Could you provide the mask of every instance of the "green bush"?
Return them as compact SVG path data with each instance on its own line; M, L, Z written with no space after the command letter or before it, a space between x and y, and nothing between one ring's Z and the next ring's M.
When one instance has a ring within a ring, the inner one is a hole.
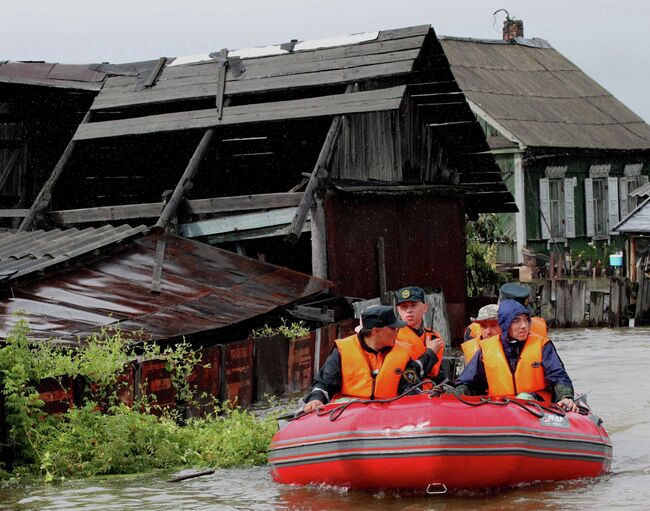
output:
M250 337L254 338L265 337L270 337L279 334L284 335L286 338L291 339L302 337L309 334L310 330L303 321L293 322L288 324L285 318L281 319L282 324L276 327L270 327L267 323L261 328L252 331Z
M266 449L275 430L275 417L258 418L248 411L217 404L215 413L203 419L191 419L184 425L180 410L159 410L145 398L130 408L119 401L115 382L125 365L136 356L125 337L118 331L105 330L87 339L83 350L72 350L49 343L30 343L28 322L23 318L17 322L0 351L0 376L4 384L5 409L10 446L14 452L13 475L42 474L47 482L69 477L87 477L97 475L136 473L154 469L171 469L189 466L227 467L260 464L266 462ZM179 400L186 404L196 402L196 390L187 383L187 377L200 359L187 342L183 342L173 348L147 344L140 350L140 359L162 359L171 375ZM89 383L82 406L70 408L66 413L55 415L44 414L43 405L34 383L46 377L56 378L63 385L63 378L83 377ZM161 416L151 415L145 411L155 411Z

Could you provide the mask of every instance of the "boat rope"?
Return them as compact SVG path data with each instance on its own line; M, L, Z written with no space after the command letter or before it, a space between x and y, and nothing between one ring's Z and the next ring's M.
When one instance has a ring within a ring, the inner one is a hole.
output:
M432 388L422 391L421 388L434 383L430 380L424 380L409 388L404 392L392 398L374 400L357 398L346 401L331 409L320 408L314 411L318 417L327 415L330 421L334 421L338 419L348 407L355 405L382 404L394 402L408 395L412 395L414 391L420 390L421 394L426 394L431 399L450 393L459 401L468 406L481 406L486 405L501 406L514 405L538 418L542 418L545 414L551 414L564 417L567 413L563 408L555 404L549 404L507 397L497 398L493 398L486 396L481 396L478 401L467 400L461 395L453 394L453 392L449 392L450 388L443 382L432 387Z
M513 404L520 407L524 410L539 418L543 417L546 414L552 414L560 416L565 416L567 411L555 404L547 404L514 398L506 397L494 399L486 396L481 396L478 401L470 401L465 399L460 395L454 394L457 400L468 406L481 406L485 404L499 406L506 406L510 404Z
M398 400L408 395L412 395L414 391L419 389L424 385L432 384L431 380L425 379L415 385L410 387L402 393L392 398L380 399L373 399L375 400L357 398L341 403L336 407L329 410L325 410L321 408L317 409L316 412L317 416L329 415L329 420L334 421L339 418L344 411L350 406L354 404L373 404L390 403ZM434 385L433 389L421 393L424 393L432 392L436 388Z

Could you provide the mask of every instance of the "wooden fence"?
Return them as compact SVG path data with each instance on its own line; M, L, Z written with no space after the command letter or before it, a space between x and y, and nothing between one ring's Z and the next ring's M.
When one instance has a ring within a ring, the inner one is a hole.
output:
M558 328L598 326L620 327L628 325L628 318L631 314L629 304L629 283L624 279L615 277L610 279L606 290L590 290L586 279L548 279L540 283L527 283L531 294L531 303L536 303L537 296L541 296L540 313L550 327Z
M335 340L352 334L359 320L349 319L313 331L305 337L289 339L281 335L257 338L212 346L199 351L202 360L194 369L188 379L198 392L207 396L191 404L179 403L171 376L162 360L135 361L129 364L116 383L119 398L130 407L144 393L161 408L183 406L188 416L200 416L212 410L213 398L242 406L247 406L268 396L305 391L311 387L313 377L331 351ZM67 378L57 379L49 378L37 384L37 389L48 413L63 413L75 404L80 404L87 389L85 383Z

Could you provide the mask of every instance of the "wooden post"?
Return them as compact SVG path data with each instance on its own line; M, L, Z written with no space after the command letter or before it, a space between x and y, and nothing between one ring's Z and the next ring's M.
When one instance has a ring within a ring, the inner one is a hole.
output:
M629 277L632 282L636 281L637 272L636 263L636 237L631 237L629 241Z
M615 328L620 326L621 316L623 311L621 307L622 305L622 296L624 292L623 281L618 278L612 278L610 281L610 291L609 322L609 326Z
M589 326L598 326L603 322L603 317L604 293L599 291L590 291L590 306L589 310L590 314Z
M552 288L552 281L548 279L544 283L542 288L541 301L541 315L547 322L550 326L555 326L555 314L553 309L553 305L551 300Z
M586 326L585 315L585 302L586 282L583 280L576 280L578 279L572 281L571 286L570 308L571 306L570 322L569 326L574 327L582 327Z
M13 169L22 151L19 147L12 154L7 163L5 167L0 174L0 192L4 188L5 184Z
M551 251L550 254L549 270L549 274L548 277L552 279L555 277L555 256L554 251Z
M556 311L557 327L564 328L567 324L567 302L570 306L570 293L567 287L567 281L563 280L556 280Z
M19 226L18 231L23 232L29 230L39 213L48 207L51 202L51 193L62 173L64 168L71 156L76 143L73 137L68 143L64 151L48 179L43 186L33 203L28 214ZM84 116L80 124L84 124L90 121L91 113L89 110Z
M312 264L312 274L317 277L327 279L328 275L327 250L327 241L325 216L322 198L317 197L312 204L311 213L311 232Z
M228 56L228 48L220 49L219 56L226 60L220 65L218 65L217 74L217 81L216 106L217 111L219 120L223 119L222 118L226 83L226 77L228 62L227 58Z
M380 297L384 295L387 291L386 286L386 278L385 255L385 245L383 237L379 237L377 241L377 257L378 275L379 281Z
M180 180L177 184L171 196L157 222L153 229L156 232L160 233L165 230L171 218L175 215L184 193L199 166L201 160L205 153L214 134L214 128L209 128L204 134L189 162Z
M293 243L297 242L299 238L313 199L313 194L316 189L322 169L326 169L329 164L341 126L342 116L335 116L333 119L318 157L307 184L301 201L298 207L287 236L287 240ZM350 93L354 87L351 83L346 89L345 93Z

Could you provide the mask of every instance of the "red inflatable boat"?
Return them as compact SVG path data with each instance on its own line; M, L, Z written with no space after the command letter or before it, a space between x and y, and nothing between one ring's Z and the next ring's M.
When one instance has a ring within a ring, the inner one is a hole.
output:
M274 480L280 483L295 484L321 483L359 489L409 489L438 492L456 489L506 486L537 481L562 480L599 476L609 470L612 457L612 445L600 419L591 413L566 413L554 405L515 399L493 400L483 397L423 394L403 397L387 403L359 401L327 405L320 410L290 421L274 437L270 447L269 462Z

